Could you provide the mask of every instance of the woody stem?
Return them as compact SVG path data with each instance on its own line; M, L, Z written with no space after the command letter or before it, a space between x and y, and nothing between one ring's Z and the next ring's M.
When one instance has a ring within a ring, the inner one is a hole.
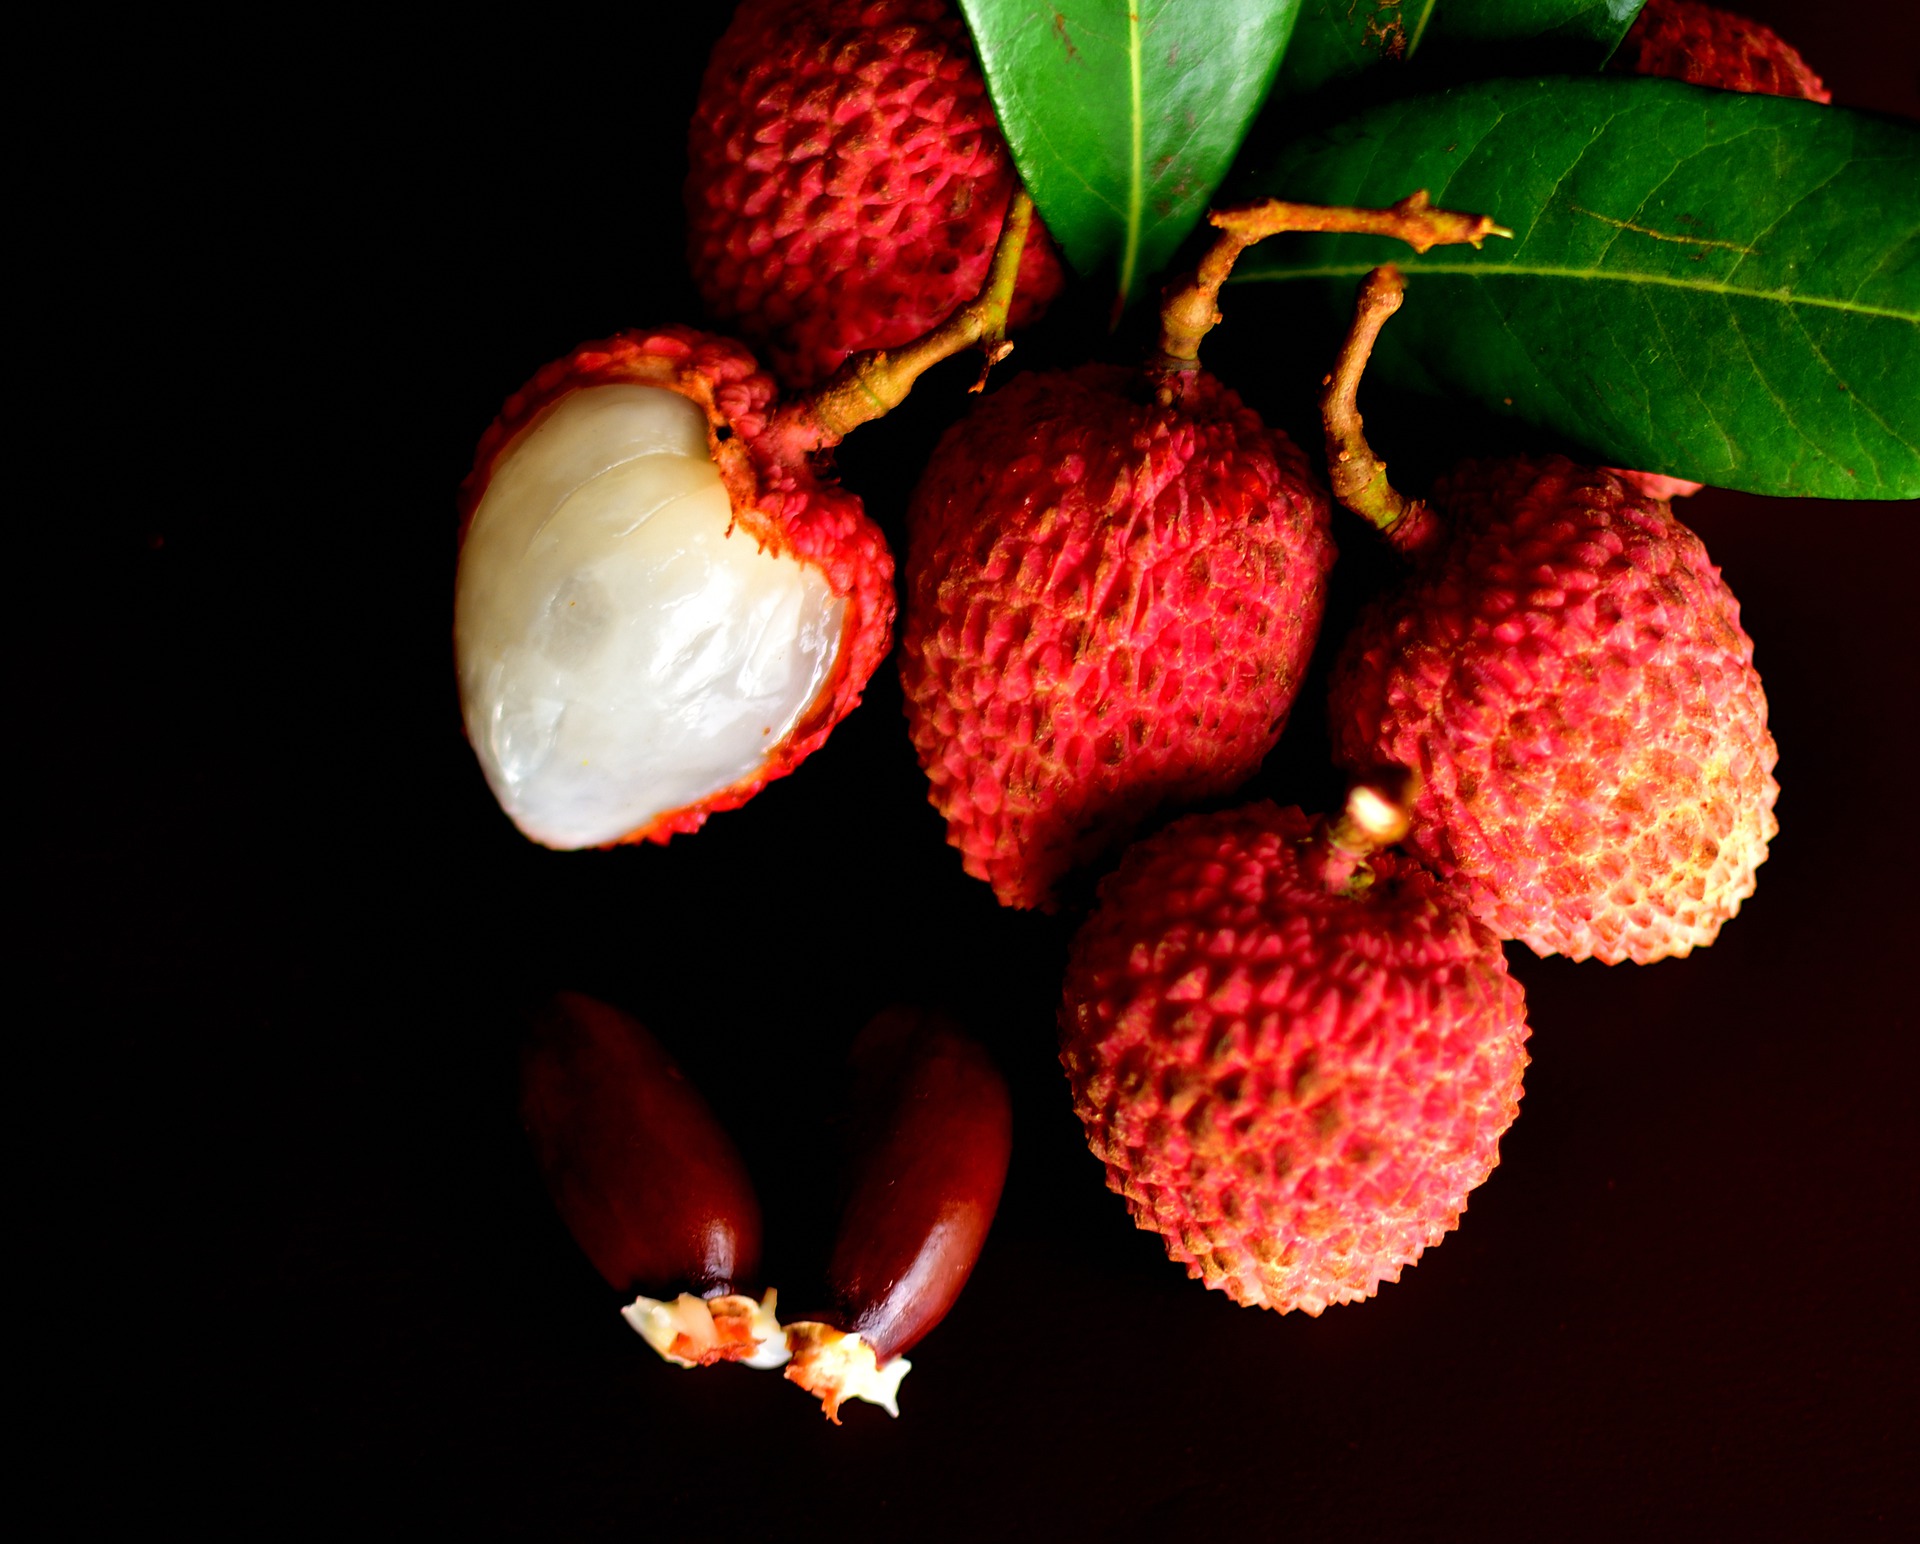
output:
M1403 240L1419 254L1436 245L1467 243L1477 248L1489 234L1511 238L1512 232L1496 224L1490 217L1434 208L1422 189L1384 210L1300 204L1276 199L1211 211L1209 222L1221 231L1189 280L1169 291L1161 312L1161 350L1164 368L1190 369L1197 360L1200 341L1222 319L1217 307L1218 294L1242 251L1266 237L1286 232L1321 232L1381 235Z
M795 399L781 409L772 430L800 452L828 448L860 425L882 417L905 400L917 379L934 365L972 346L981 346L987 358L975 390L984 385L988 368L1012 350L1005 331L1021 262L1033 217L1033 204L1023 189L1011 199L983 289L934 330L897 349L876 349L851 356L816 392Z
M1354 318L1331 373L1324 381L1321 401L1330 483L1341 504L1369 521L1399 547L1409 553L1429 540L1438 527L1425 501L1405 498L1387 480L1385 461L1377 456L1365 438L1357 400L1358 385L1384 321L1402 306L1405 282L1398 268L1386 264L1367 273L1357 292Z

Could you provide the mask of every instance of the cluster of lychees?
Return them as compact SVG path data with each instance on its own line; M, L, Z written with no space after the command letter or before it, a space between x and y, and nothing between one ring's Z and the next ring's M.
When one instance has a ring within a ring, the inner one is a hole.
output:
M1736 601L1653 477L1540 457L1465 463L1421 502L1394 492L1360 434L1354 391L1373 336L1398 300L1397 274L1373 277L1326 400L1330 480L1409 560L1405 583L1370 609L1339 653L1330 708L1336 758L1356 776L1347 809L1332 821L1266 805L1178 820L1124 854L1074 944L1059 1023L1075 1104L1112 1185L1190 1270L1243 1302L1306 1310L1369 1295L1453 1226L1518 1109L1527 1023L1499 941L1582 959L1653 961L1709 943L1750 893L1773 826L1775 748ZM746 800L820 746L888 652L895 611L893 562L879 531L814 458L902 395L925 366L1036 314L1063 282L1060 262L1022 195L959 20L943 0L747 0L712 58L692 129L689 203L694 265L710 310L766 351L795 397L785 400L740 343L675 325L589 345L537 375L484 439L465 491L455 637L468 732L499 802L529 837L559 848L666 839ZM1272 204L1215 214L1222 234L1193 279L1169 292L1158 351L1146 364L1017 376L946 433L911 504L899 661L912 740L962 863L1008 906L1052 907L1062 878L1106 859L1151 817L1234 791L1255 772L1284 727L1319 632L1332 546L1329 498L1305 455L1198 364L1219 286L1239 249L1276 229L1367 230L1425 246L1498 234L1491 220L1431 209L1417 193L1390 211L1335 211ZM1655 0L1628 42L1639 69L1674 74L1675 46L1705 83L1821 94L1796 54L1683 0ZM631 1285L726 1294L726 1282L664 1282L618 1266ZM1706 78L1703 38L1746 74Z

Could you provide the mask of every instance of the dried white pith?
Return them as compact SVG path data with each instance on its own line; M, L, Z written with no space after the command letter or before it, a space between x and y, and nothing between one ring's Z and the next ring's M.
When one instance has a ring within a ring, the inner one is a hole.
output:
M757 1349L738 1361L755 1369L770 1369L784 1364L790 1356L785 1335L777 1319L777 1292L770 1288L759 1302L738 1294L707 1301L686 1292L667 1302L641 1295L620 1311L628 1323L663 1359L683 1367L699 1366L698 1355L714 1348L723 1338L715 1329L716 1314L744 1319ZM692 1357L675 1354L674 1346L694 1352Z
M897 1356L882 1366L873 1349L857 1332L842 1332L814 1321L798 1321L787 1326L785 1341L805 1374L795 1379L818 1396L836 1403L852 1398L879 1405L897 1419L898 1415L897 1395L900 1384L912 1366L906 1358Z
M809 708L831 674L845 612L820 571L761 548L733 522L729 497L709 456L704 412L669 389L609 384L571 392L514 441L497 461L462 548L456 585L455 648L466 729L497 799L524 834L551 847L577 848L611 843L668 814L700 803L755 773Z

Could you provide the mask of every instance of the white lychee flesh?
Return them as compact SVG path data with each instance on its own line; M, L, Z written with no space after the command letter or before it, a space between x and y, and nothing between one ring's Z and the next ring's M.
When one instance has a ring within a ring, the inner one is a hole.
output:
M733 522L729 495L709 454L705 413L671 389L606 384L570 392L518 436L496 462L463 544L456 583L455 650L466 729L494 794L524 835L553 848L581 848L609 844L752 777L799 721L831 676L845 612L821 571L762 547Z

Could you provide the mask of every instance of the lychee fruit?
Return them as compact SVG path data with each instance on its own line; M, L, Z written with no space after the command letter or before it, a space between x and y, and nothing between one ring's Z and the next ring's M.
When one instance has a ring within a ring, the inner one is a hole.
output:
M1695 0L1647 0L1612 60L1615 68L1720 89L1806 99L1820 103L1831 102L1831 94L1795 49L1764 24Z
M980 289L1017 178L961 19L947 0L746 0L713 50L689 130L689 261L703 300L714 315L763 350L784 383L801 388L823 380L854 351L897 346L929 330ZM1065 282L1053 245L1037 227L1022 260L1011 320L1016 327L1034 319Z
M1737 602L1698 539L1662 501L1643 496L1614 475L1552 455L1466 463L1436 485L1432 508L1413 502L1390 534L1415 554L1415 569L1401 587L1366 611L1336 661L1329 714L1335 759L1356 771L1391 764L1416 770L1422 780L1407 844L1483 922L1540 953L1648 962L1710 944L1753 889L1776 826L1775 744L1767 728L1767 705ZM1342 501L1368 461L1363 441L1338 433L1336 393L1329 393L1329 452ZM1398 303L1397 274L1386 297L1370 278L1361 301L1373 332Z
M1049 906L1059 879L1102 852L1155 806L1229 792L1256 770L1280 734L1318 632L1332 550L1328 501L1300 451L1209 374L1194 374L1178 402L1158 403L1137 370L1094 365L1016 378L942 438L912 499L901 672L912 739L963 865L1009 906Z
M1254 773L1281 733L1317 635L1332 552L1326 496L1300 451L1197 363L1199 341L1218 318L1218 289L1243 247L1280 229L1355 229L1398 235L1419 247L1488 235L1493 223L1429 208L1422 194L1391 210L1337 210L1272 202L1212 216L1222 234L1192 280L1171 290L1162 316L1161 354L1141 370L1095 365L1017 378L945 435L922 475L910 506L901 673L912 740L963 866L1012 907L1051 907L1061 878L1123 840L1151 810L1230 792Z
M463 532L455 601L455 648L466 731L500 805L529 838L555 848L578 848L666 838L698 828L711 813L736 807L814 752L853 705L888 645L894 608L891 553L859 501L767 435L776 387L741 345L681 326L591 342L543 369L510 400L481 443L462 493Z
M1183 819L1129 850L1073 944L1061 1012L1062 1058L1091 1148L1139 1226L1162 1234L1170 1257L1241 1304L1319 1314L1327 1305L1367 1298L1456 1226L1469 1194L1497 1165L1499 1140L1517 1115L1527 1035L1522 988L1509 976L1498 940L1410 859L1364 854L1400 826L1391 803L1363 784L1336 828L1269 803Z
M775 405L774 385L740 344L678 326L624 335L585 346L537 373L483 438L462 493L462 539L455 598L455 651L466 730L498 801L527 837L561 849L670 838L738 805L811 754L852 707L887 648L894 609L891 554L858 499L816 471L812 458L903 399L928 366L978 343L992 360L1004 352L1007 304L1032 218L1031 200L1016 196L982 293L907 348L859 355L816 392Z

